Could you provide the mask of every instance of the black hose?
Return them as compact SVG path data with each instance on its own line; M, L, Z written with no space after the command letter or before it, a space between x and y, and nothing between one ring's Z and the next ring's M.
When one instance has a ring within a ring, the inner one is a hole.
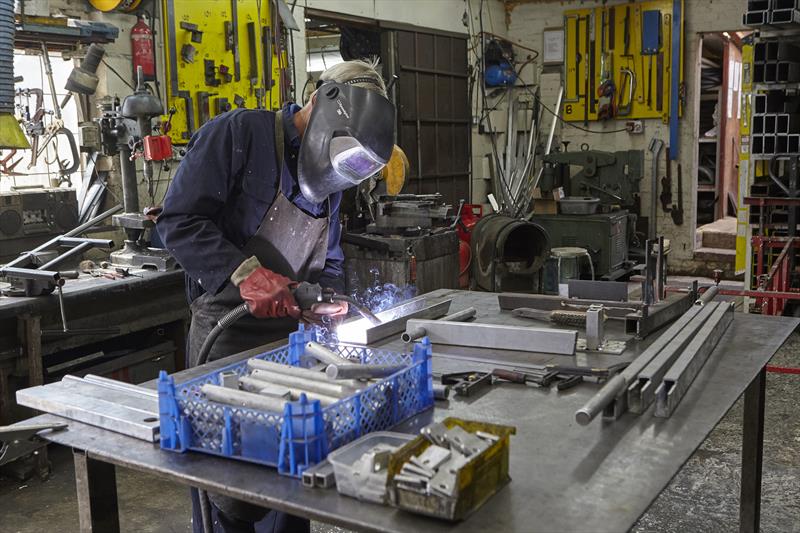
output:
M249 308L245 302L238 306L223 316L211 330L201 346L196 366L198 366L206 363L210 352L218 336L231 325L249 313Z

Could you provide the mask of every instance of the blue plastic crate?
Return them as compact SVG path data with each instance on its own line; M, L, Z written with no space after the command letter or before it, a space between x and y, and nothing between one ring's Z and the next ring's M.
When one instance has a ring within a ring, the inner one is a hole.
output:
M158 382L161 448L181 452L193 450L277 467L279 473L299 477L305 469L325 459L328 453L369 432L387 429L433 406L431 346L426 338L414 345L413 353L405 354L371 348L342 345L328 347L350 360L373 364L407 365L404 369L336 403L323 408L318 400L310 401L303 394L298 402L286 402L282 414L230 406L206 400L200 391L203 384L220 384L219 374L230 370L242 375L248 374L246 359L177 385L165 371L161 371ZM316 339L316 331L306 329L301 325L298 331L289 335L289 345L255 356L263 360L303 367L308 360L304 353L306 343Z

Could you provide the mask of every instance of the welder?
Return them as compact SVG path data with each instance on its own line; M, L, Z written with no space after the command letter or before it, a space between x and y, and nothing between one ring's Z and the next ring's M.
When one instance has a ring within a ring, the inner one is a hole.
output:
M290 103L277 113L261 110L238 109L215 117L194 134L167 194L156 226L168 250L185 270L192 316L187 353L188 365L196 364L199 348L220 317L245 302L251 312L220 335L209 355L209 361L284 338L297 328L298 319L317 324L325 317L343 317L348 311L346 302L320 303L302 312L292 293L299 282L313 282L339 293L344 293L343 263L338 216L341 193L381 171L393 154L395 106L386 98L386 86L374 63L349 60L325 70L309 103L302 107ZM214 531L309 531L308 520L209 493ZM202 531L201 504L208 503L193 492L193 530Z

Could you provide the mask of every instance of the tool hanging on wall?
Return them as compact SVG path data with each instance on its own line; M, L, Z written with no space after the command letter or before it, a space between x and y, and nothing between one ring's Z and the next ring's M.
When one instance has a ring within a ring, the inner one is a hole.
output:
M641 54L648 57L648 62L646 82L646 89L647 93L646 102L649 109L652 109L653 75L653 57L657 55L661 48L661 12L658 10L644 10L641 15ZM643 56L642 61L645 61Z

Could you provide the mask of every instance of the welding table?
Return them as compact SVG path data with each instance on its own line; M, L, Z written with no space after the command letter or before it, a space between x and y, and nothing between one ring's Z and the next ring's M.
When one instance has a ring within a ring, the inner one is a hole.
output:
M517 435L511 439L510 483L463 523L452 524L345 497L332 490L304 488L298 479L280 476L271 468L195 453L175 454L148 443L71 421L67 430L46 436L51 441L74 449L81 531L119 531L114 467L120 466L328 523L359 530L408 532L461 530L480 531L619 531L629 530L743 393L745 398L740 518L742 531L758 531L759 521L764 414L765 365L800 323L798 319L738 314L671 418L661 420L652 416L652 407L642 416L627 414L613 423L596 420L586 427L575 424L573 414L599 387L588 383L564 392L500 383L476 398L453 398L446 404L438 401L435 409L405 422L401 429L413 432L433 419L455 416L517 426ZM452 311L475 305L480 322L530 324L499 310L496 294L441 290L429 296L453 298ZM261 348L175 374L178 382L260 352ZM584 357L496 353L492 357L543 362L577 363ZM493 367L434 355L434 371L453 371ZM593 360L597 365L633 358L652 338L631 345L623 356L604 356ZM389 339L377 345L392 349L402 349L398 339ZM45 414L28 422L64 421L58 417ZM462 357L467 352L441 348L434 351Z
M68 327L72 329L97 329L92 334L42 335L42 331L63 329L57 296L53 294L39 297L0 297L0 424L12 421L13 396L8 377L12 373L26 375L29 386L42 385L44 378L43 358L52 353L89 344L156 327L164 328L164 337L171 340L176 347L176 368L183 368L185 333L188 325L189 311L186 301L183 271L175 270L167 272L135 271L137 275L118 279L95 278L85 274L74 280L67 280L63 288L64 304ZM108 327L116 330L103 332Z

